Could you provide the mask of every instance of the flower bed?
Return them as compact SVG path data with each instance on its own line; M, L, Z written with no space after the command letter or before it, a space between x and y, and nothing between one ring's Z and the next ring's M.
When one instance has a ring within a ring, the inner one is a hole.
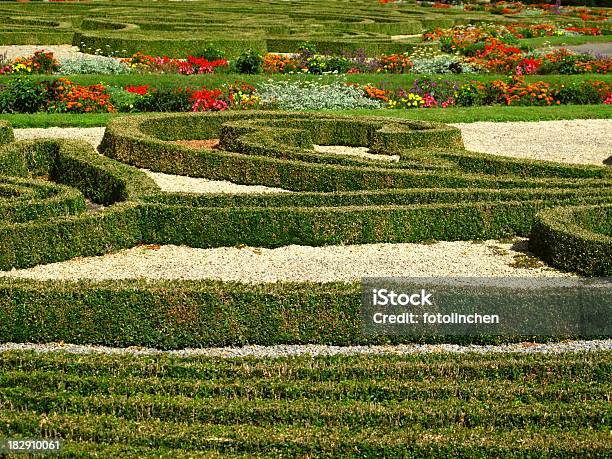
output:
M540 52L531 52L521 49L518 39L528 37L551 36L567 32L576 33L579 29L575 28L563 29L557 29L553 26L545 25L495 25L486 27L482 26L454 27L447 29L436 29L423 35L424 41L439 40L442 50L449 53L458 53L467 57L466 62L494 73L516 73L520 74L549 73L575 74L580 73L598 73L607 74L612 68L612 59L605 57L597 57L585 54L578 54L565 49ZM598 29L581 30L582 34L598 35L602 31Z
M204 57L189 55L184 59L154 56L138 52L128 58L121 59L98 55L86 55L57 61L51 52L37 51L31 56L0 63L0 74L25 74L36 73L51 74L90 73L94 74L151 73L194 75L228 72L248 74L266 73L271 74L390 73L394 74L415 73L423 74L492 72L497 73L606 73L612 69L612 59L571 52L566 50L546 52L527 52L517 41L522 38L557 35L564 33L591 35L601 34L601 29L568 28L558 29L552 25L515 25L506 25L455 27L447 29L437 28L422 35L424 42L439 40L441 48L446 54L440 54L428 45L400 53L382 54L368 58L363 50L334 54L328 51L319 54L314 44L305 42L298 46L298 52L293 54L260 53L255 50L249 49L240 54L236 60L229 61L222 57L224 53L214 48L206 48Z
M534 1L526 2L501 0L503 1L493 1L489 3L467 1L457 7L467 11L483 11L498 15L525 15L529 14L541 16L552 16L556 18L568 18L579 19L583 21L607 21L612 15L609 9L601 8L591 8L583 6L571 6L552 3L537 3ZM435 6L440 3L425 1L418 1L417 4L424 6ZM605 3L601 0L601 7Z
M37 111L87 113L112 112L166 112L242 110L257 109L321 109L444 108L452 106L513 105L609 104L612 99L612 84L601 81L584 81L566 84L537 81L527 82L519 74L504 79L482 82L475 81L459 83L439 78L423 78L414 80L412 86L390 90L370 84L362 85L341 82L325 83L314 81L268 81L254 86L244 82L236 82L217 88L196 87L154 88L148 85L117 87L106 87L100 84L85 86L78 85L64 78L35 82L25 77L14 78L0 93L0 113L32 113Z

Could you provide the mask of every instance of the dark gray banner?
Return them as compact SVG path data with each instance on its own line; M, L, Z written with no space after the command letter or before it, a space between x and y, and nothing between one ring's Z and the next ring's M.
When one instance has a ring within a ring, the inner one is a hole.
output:
M362 283L362 332L371 335L412 335L416 336L477 335L581 336L612 336L612 279L523 278L363 278Z

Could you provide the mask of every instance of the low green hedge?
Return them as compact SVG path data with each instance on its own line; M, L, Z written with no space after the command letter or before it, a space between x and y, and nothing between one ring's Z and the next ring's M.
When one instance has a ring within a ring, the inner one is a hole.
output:
M8 122L0 119L0 146L15 141L14 136L11 124Z
M36 179L43 176L76 189L91 200L107 206L98 213L75 208L71 215L30 215L20 223L6 222L0 225L0 269L22 268L82 256L98 255L140 244L182 244L195 247L308 245L484 239L530 234L539 211L560 206L598 206L612 200L611 170L595 166L574 166L498 157L463 151L459 130L435 123L276 112L224 112L220 113L144 115L113 120L107 128L100 150L114 159L100 156L85 143L63 140L12 143L0 148L0 174ZM255 286L217 282L40 282L4 279L0 284L0 336L7 341L59 341L116 345L141 345L168 348L238 344L319 343L349 344L383 342L387 339L362 337L359 314L360 292L357 284L284 284ZM159 171L250 184L281 186L295 192L260 195L193 195L161 192L144 173L115 160ZM312 144L368 145L381 153L398 153L400 162L394 165L357 158L342 158L312 152ZM173 140L221 138L222 149L199 150L176 144ZM32 191L16 182L3 192L9 202L18 202L17 195ZM573 270L594 275L592 258L571 260ZM582 219L590 230L604 232L601 219ZM492 337L459 338L458 342L495 341ZM556 245L555 239L545 234L540 245ZM588 253L604 259L611 252L601 251Z
M266 51L274 53L298 53L303 42L308 42L321 52L327 52L340 55L347 52L354 52L362 49L367 55L374 56L378 56L382 54L389 54L410 52L418 49L429 50L433 51L439 49L439 44L435 43L403 43L399 41L393 41L389 39L348 39L338 38L330 39L301 37L303 38L270 38L266 39Z
M73 188L54 184L42 184L36 181L4 177L0 176L0 224L5 222L18 223L39 219L51 218L57 216L77 214L85 210L86 206L82 194Z
M14 32L0 31L0 45L44 45L57 45L71 43L75 34L71 32L56 32L34 31L23 31Z
M530 237L530 249L539 256L553 265L568 271L575 271L588 276L612 276L612 204L594 206L564 207L550 209L537 215Z
M238 39L203 36L199 38L185 38L181 39L157 38L153 35L135 34L136 33L109 36L83 32L78 32L72 38L72 44L79 47L82 51L99 49L104 53L112 52L117 56L128 57L138 52L158 56L181 57L191 54L196 54L209 46L223 50L228 58L235 58L248 48L265 53L267 48L265 39L255 37Z

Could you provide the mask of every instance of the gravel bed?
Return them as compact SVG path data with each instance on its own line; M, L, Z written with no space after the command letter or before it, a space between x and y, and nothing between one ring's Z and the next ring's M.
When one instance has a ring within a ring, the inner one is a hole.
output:
M38 128L14 129L14 133L16 140L28 140L42 138L63 138L83 140L89 142L95 149L99 145L104 134L105 128L103 127L82 128L70 127L61 128L57 127L52 127L50 128Z
M55 59L71 58L75 58L83 55L77 46L74 46L65 44L63 45L16 45L0 46L0 54L7 53L7 59L11 60L20 57L24 57L33 55L37 51L41 50L53 52Z
M343 282L355 282L364 277L402 276L421 277L457 276L464 277L551 279L564 284L579 278L574 275L557 271L525 253L525 240L516 238L515 242L488 241L482 242L453 241L430 244L372 244L316 247L293 245L271 249L251 247L226 247L207 249L168 245L143 245L102 256L81 258L23 269L0 272L0 276L48 280L72 280L163 279L178 280L213 279L254 284L282 281Z
M461 129L465 145L468 150L527 159L536 159L578 164L590 164L601 165L612 153L612 119L594 119L592 120L571 120L528 122L507 122L503 123L489 122L462 123L451 124Z
M48 52L52 52L55 58L62 64L65 60L85 59L90 62L98 60L102 61L106 61L110 59L114 59L119 60L119 58L113 58L97 54L82 53L79 49L79 47L65 44L60 45L10 45L0 46L0 55L4 55L5 52L8 60L13 60L18 57L27 57L32 55L37 51L42 50Z
M560 46L554 46L558 49L561 48L565 48L580 54L589 54L597 56L608 57L612 57L612 42L601 42L597 43L585 43L580 45Z
M264 186L242 185L227 181L219 181L183 176L179 176L155 172L145 169L140 169L156 182L162 191L167 192L178 192L204 194L207 193L227 193L238 194L261 193L268 193L291 192L288 190Z
M87 345L76 345L59 343L37 344L28 344L12 343L0 344L0 352L19 351L33 351L37 353L62 352L74 354L98 354L144 356L157 355L166 355L178 357L191 357L196 356L230 358L248 357L253 358L276 358L300 356L373 355L406 355L450 353L454 354L469 353L490 354L498 353L537 354L554 354L566 352L607 351L612 350L612 340L575 341L566 341L554 343L539 343L527 342L497 345L412 344L394 345L362 346L294 345L261 346L255 345L240 347L187 349L166 351L150 348L133 347L121 348Z
M390 155L376 154L370 153L369 147L353 147L337 145L314 145L314 150L319 153L332 154L351 156L355 156L367 159L388 162L399 162L401 156L397 155Z

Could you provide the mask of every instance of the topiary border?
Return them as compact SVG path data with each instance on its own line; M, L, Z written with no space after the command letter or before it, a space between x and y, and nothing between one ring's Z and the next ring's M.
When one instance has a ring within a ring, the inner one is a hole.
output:
M13 142L15 140L13 131L12 126L9 121L0 120L0 146Z
M145 174L127 165L96 154L86 143L63 140L16 142L0 148L0 173L33 178L47 175L53 180L76 188L91 200L108 205L100 212L34 218L26 222L0 224L0 268L24 267L82 256L98 255L144 243L185 244L200 248L244 244L271 247L296 243L313 245L347 243L479 239L528 234L539 210L560 205L609 203L612 193L609 169L593 166L570 166L481 155L461 150L457 130L436 123L392 122L383 118L364 119L278 112L144 115L115 120L108 126L101 151L133 164L150 161L149 167L167 172L178 168L184 173L251 183L293 183L299 192L264 195L192 195L161 192ZM6 341L64 341L80 344L135 345L165 348L251 344L321 343L342 345L416 341L438 342L449 338L381 337L362 336L360 316L361 293L358 283L284 283L257 285L209 281L40 282L20 279L0 279L0 337ZM373 142L381 129L389 138L380 151L392 145L406 163L394 167L367 160L334 161L332 156L307 153L312 141ZM197 150L168 142L174 138L205 137L227 131L227 141L241 151ZM418 127L436 146L402 150L392 136L403 138ZM453 342L500 342L497 337L455 337ZM13 186L27 189L33 181L14 179ZM434 158L435 173L426 169L427 157ZM270 128L286 125L280 135L271 135ZM263 156L273 149L277 150L274 157ZM382 184L396 188L374 189ZM524 337L504 337L505 341Z
M541 212L536 217L531 233L529 247L536 254L549 263L559 268L569 271L575 271L586 276L612 276L612 204L595 206L560 207Z

